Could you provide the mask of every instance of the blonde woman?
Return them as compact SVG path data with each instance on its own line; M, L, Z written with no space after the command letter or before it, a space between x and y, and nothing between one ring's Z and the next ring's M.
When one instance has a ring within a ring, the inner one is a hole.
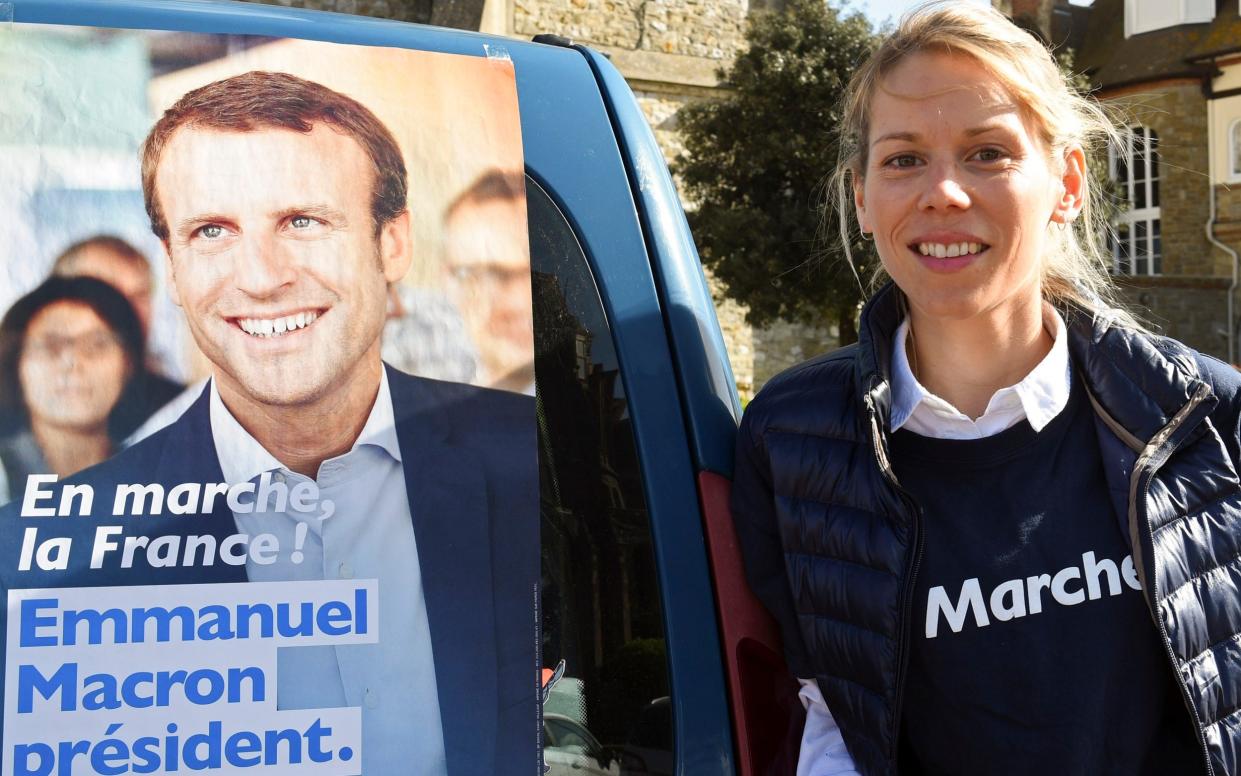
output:
M1111 305L1084 155L1116 133L1098 108L1073 93L1040 43L989 8L941 2L910 14L853 77L846 115L839 204L874 243L890 280L863 310L859 344L802 364L772 381L747 409L738 444L733 507L751 584L781 625L789 667L800 680L807 715L798 774L1231 774L1241 771L1241 493L1238 486L1240 382L1233 370L1172 340L1149 335Z

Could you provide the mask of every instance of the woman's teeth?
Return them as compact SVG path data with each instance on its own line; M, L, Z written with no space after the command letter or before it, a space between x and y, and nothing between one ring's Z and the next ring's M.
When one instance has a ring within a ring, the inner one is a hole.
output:
M948 258L979 253L985 247L982 243L968 242L962 242L953 244L923 243L918 244L918 249L921 254L938 258Z
M320 315L315 312L298 312L300 313L273 319L264 319L246 318L238 319L238 326L247 333L255 336L266 337L279 336L291 331L303 328L313 322Z

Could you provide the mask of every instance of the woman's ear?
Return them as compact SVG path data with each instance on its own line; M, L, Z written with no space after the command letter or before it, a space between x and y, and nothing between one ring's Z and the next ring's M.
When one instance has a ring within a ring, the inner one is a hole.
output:
M864 179L855 172L849 174L852 182L855 208L856 214L860 229L863 234L867 234L872 231L868 221L864 193Z
M1060 196L1054 207L1051 220L1057 223L1069 224L1074 221L1084 206L1088 190L1088 176L1085 156L1081 146L1072 146L1065 151L1064 161L1060 179Z

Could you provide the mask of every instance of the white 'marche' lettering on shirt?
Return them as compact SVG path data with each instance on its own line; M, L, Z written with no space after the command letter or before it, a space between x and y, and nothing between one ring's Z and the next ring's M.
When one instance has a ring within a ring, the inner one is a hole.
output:
M994 620L1001 622L1041 613L1043 609L1043 592L1050 590L1052 601L1063 606L1073 606L1088 600L1096 600L1104 596L1102 580L1106 580L1107 596L1118 596L1124 591L1121 581L1134 591L1141 589L1131 554L1118 564L1108 559L1097 560L1093 550L1082 554L1081 564L1064 568L1052 574L1043 574L1005 581L994 588L985 600L978 577L965 580L954 603L943 585L929 589L926 609L925 638L937 638L941 614L954 633L960 633L968 615L972 613L976 627L986 627Z

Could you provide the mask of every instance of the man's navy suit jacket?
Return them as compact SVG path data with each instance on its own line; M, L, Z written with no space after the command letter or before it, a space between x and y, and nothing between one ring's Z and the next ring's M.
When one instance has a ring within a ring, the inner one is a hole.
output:
M430 629L449 776L529 774L536 770L537 668L535 642L535 586L539 572L537 447L534 402L527 396L413 377L387 367ZM0 512L0 580L4 589L23 588L201 583L246 581L245 566L149 568L140 552L132 569L88 569L96 525L124 525L124 536L213 534L220 539L238 532L232 513L220 497L211 515L113 517L110 513L116 484L162 484L166 491L181 483L223 483L209 420L209 396L206 390L177 422L103 463L58 484L91 484L96 495L91 517L20 518L23 483L13 483L15 500ZM23 532L27 526L39 527L39 539L64 535L74 538L69 570L17 572ZM410 763L410 773L419 773L419 763Z

